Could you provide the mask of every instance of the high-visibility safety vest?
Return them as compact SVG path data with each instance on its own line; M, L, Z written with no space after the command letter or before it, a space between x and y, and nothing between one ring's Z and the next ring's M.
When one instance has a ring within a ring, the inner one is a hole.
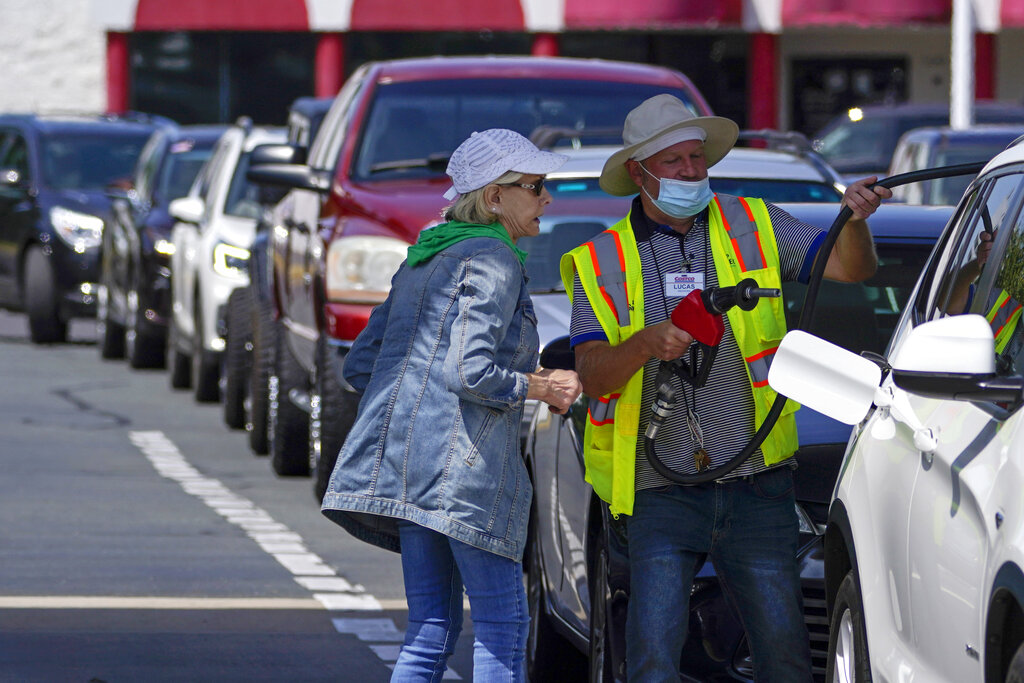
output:
M584 291L611 346L617 346L644 327L643 277L636 239L629 216L562 257L560 264L561 277L571 299L575 273L579 274ZM644 368L640 369L616 392L590 400L584 438L585 479L609 506L613 515L632 513L635 491L635 470ZM710 244L720 287L731 286L748 277L755 279L760 287L781 288L781 276L777 244L764 201L718 194L709 206ZM755 405L755 429L762 424L776 397L767 380L769 365L786 330L782 298L765 298L749 313L736 306L726 313L746 366ZM799 405L788 400L777 422L761 446L766 465L775 464L793 455L798 445L795 415Z
M1002 290L996 299L992 307L986 315L988 321L992 329L995 340L995 352L1001 354L1007 345L1022 315L1022 305L1010 296L1008 292Z

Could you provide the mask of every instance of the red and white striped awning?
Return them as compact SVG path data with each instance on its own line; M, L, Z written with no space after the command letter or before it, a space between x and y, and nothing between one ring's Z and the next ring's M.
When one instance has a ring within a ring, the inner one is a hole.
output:
M341 32L352 31L474 31L486 29L496 31L559 32L570 30L667 30L683 28L731 26L754 32L780 32L786 28L864 26L941 25L950 23L952 0L631 0L461 0L233 0L93 0L93 14L106 31L237 30ZM1024 0L973 0L978 29L993 33L1003 27L1024 27Z

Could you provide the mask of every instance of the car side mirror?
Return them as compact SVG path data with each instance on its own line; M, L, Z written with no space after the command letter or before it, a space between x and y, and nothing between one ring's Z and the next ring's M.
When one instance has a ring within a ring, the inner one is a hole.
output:
M168 211L172 217L182 222L196 224L200 222L205 209L205 205L203 200L197 197L182 197L171 201L168 207Z
M545 346L540 355L540 363L541 367L551 369L575 370L575 356L568 336L563 336L553 340Z
M994 337L990 325L984 317L976 314L968 314L948 317L922 324L912 329L892 360L892 380L900 389L919 395L938 399L975 401L1018 402L1024 397L1024 378L1019 376L1001 377L996 374Z
M250 166L266 164L306 164L307 150L305 146L294 144L262 144L254 147L250 154Z
M247 172L247 179L253 183L277 186L292 189L300 189L312 191L321 194L328 194L331 186L331 176L330 172L314 169L306 165L271 163L255 165L251 164Z

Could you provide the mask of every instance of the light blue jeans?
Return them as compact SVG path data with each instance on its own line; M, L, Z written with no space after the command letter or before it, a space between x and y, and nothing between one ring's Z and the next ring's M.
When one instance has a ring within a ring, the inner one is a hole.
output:
M515 683L525 681L525 644L530 626L521 563L452 539L442 534L409 522L399 522L399 529L403 570L409 617L405 640L391 678L391 682L440 681L461 630L463 617L463 586L469 599L475 637L473 679L476 683L504 682Z
M627 616L627 666L630 683L677 680L682 648L688 633L690 588L706 553L711 559L725 594L738 613L747 635L753 660L755 681L767 683L804 683L812 680L809 638L803 618L800 578L795 554L799 540L791 468L783 466L735 482L658 488L636 492L633 516L628 518L630 597Z

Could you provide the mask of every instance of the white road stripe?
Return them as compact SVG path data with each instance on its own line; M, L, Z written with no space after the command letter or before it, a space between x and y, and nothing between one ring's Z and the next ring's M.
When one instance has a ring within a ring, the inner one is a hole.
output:
M380 600L365 592L364 586L351 584L318 556L308 551L302 538L245 498L234 493L218 480L205 476L186 461L176 446L160 431L130 432L129 437L162 476L178 482L184 491L198 498L228 522L241 528L263 549L293 574L297 583L313 592L312 599L127 598L105 597L0 597L0 607L54 605L45 609L79 605L83 607L104 608L192 609L314 609L320 607L333 611L376 613L385 610L408 610L405 600ZM383 642L369 647L392 669L404 637L390 618L341 618L331 620L338 633L355 633L360 640ZM444 680L463 680L450 667L444 676Z
M233 610L322 609L323 604L313 598L229 598L141 596L137 597L119 596L0 596L0 609L122 609L171 610Z

